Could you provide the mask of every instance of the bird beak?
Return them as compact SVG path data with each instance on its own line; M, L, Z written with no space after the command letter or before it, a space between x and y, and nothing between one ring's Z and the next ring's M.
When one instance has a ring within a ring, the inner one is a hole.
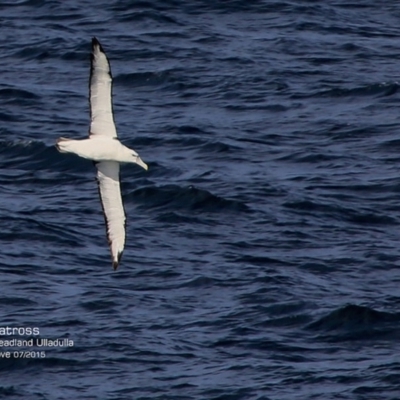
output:
M148 168L147 164L143 162L141 158L138 156L136 160L136 163L140 166L146 170L148 170Z

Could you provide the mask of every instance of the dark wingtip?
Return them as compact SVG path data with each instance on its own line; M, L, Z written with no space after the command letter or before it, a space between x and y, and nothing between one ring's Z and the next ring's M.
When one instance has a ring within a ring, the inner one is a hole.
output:
M100 50L100 51L104 53L104 51L101 44L96 37L93 37L92 40L92 48L94 51L94 48L98 46Z
M122 251L118 253L117 260L113 260L113 269L116 270L117 270L118 267L121 260L122 255Z
M122 254L122 252L120 252L119 251L117 260L113 260L113 269L116 270L117 270L118 267L121 260Z

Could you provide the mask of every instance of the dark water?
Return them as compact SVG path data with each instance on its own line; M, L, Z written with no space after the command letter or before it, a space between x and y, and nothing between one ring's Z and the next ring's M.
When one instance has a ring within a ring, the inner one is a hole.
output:
M400 399L400 99L400 3L364 1L190 1L9 1L0 1L0 167L1 327L38 327L41 339L70 338L73 347L0 347L0 352L11 351L10 359L0 358L0 399L194 399L199 400ZM98 36L110 58L114 77L114 108L120 140L137 151L149 165L148 173L135 166L123 166L122 173L128 240L119 271L113 273L92 162L58 153L53 145L58 136L84 137L89 129L88 89L90 37ZM13 350L36 352L30 358L18 359ZM37 336L18 334L0 339L36 339Z

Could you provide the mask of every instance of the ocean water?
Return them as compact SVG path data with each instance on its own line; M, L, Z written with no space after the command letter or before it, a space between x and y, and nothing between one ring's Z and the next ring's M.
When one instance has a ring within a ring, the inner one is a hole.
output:
M331 0L322 2L300 0L272 1L146 1L0 0L0 103L0 371L0 399L278 400L329 399L399 400L400 391L400 2L387 2ZM110 60L114 78L114 112L120 140L137 151L150 168L147 172L132 164L121 167L122 189L127 218L127 241L120 268L113 272L92 162L56 152L54 144L59 136L82 138L88 134L89 116L88 91L90 41L94 35L100 40ZM39 340L69 339L66 346L39 346ZM34 340L34 344L10 345L10 340Z

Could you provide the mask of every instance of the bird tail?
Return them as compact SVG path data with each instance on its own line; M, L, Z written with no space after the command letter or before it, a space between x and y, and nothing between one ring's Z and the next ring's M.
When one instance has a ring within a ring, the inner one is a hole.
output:
M65 153L69 152L66 149L66 142L68 142L72 140L73 139L63 138L65 137L61 137L57 139L56 143L56 147L59 152Z

